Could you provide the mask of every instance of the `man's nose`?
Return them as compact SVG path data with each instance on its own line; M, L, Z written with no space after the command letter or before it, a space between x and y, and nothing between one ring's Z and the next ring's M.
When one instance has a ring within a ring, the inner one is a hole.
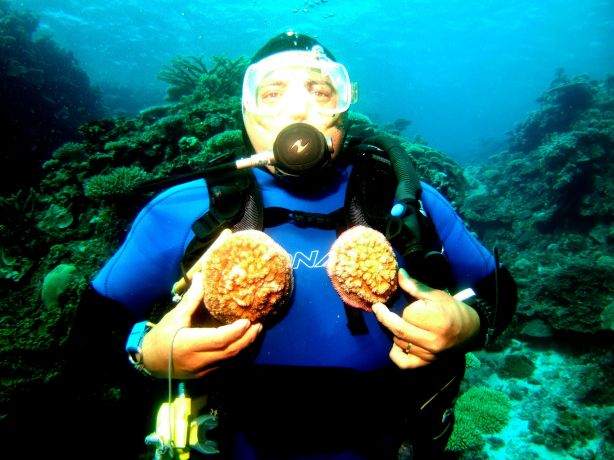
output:
M310 95L304 88L299 88L290 92L288 95L286 110L287 115L294 120L299 121L306 120L309 116L309 114L312 103Z

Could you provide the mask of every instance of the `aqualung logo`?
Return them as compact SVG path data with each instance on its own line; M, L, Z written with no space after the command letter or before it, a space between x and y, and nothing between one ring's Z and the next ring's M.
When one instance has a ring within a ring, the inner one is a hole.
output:
M309 142L308 142L305 144L303 144L303 139L299 139L292 145L291 150L295 148L296 148L297 153L301 153L309 146Z
M304 252L298 251L292 255L292 268L296 270L301 266L308 268L325 268L330 254L327 253L320 257L320 250L312 250L308 257Z

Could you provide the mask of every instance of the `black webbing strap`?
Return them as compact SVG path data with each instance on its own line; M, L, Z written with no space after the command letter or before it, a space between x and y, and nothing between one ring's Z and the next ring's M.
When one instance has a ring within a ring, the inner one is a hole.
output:
M330 230L338 228L339 221L343 219L344 213L343 207L327 214L291 210L280 207L268 207L264 209L264 227L274 227L292 221L298 226L303 227L311 227Z

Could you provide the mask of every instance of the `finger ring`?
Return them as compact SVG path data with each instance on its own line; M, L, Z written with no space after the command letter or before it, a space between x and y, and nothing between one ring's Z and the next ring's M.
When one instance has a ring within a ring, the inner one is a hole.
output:
M408 342L404 350L405 355L406 354L409 354L411 349L413 345L411 342Z

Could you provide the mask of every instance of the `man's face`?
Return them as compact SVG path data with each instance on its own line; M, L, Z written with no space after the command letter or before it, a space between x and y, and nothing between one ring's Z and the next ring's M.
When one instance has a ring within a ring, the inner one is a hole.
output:
M245 80L251 82L251 86L244 85L243 116L247 133L256 152L271 151L276 138L281 130L294 123L307 123L315 127L327 138L332 139L333 148L332 157L335 158L341 150L345 134L346 109L349 105L347 93L339 93L340 86L335 80L335 75L339 73L337 64L321 67L301 64L296 55L289 57L288 65L283 65L284 61L279 58L277 63L262 66L266 69L258 74L250 80L250 70ZM329 67L333 67L333 73L327 71Z

